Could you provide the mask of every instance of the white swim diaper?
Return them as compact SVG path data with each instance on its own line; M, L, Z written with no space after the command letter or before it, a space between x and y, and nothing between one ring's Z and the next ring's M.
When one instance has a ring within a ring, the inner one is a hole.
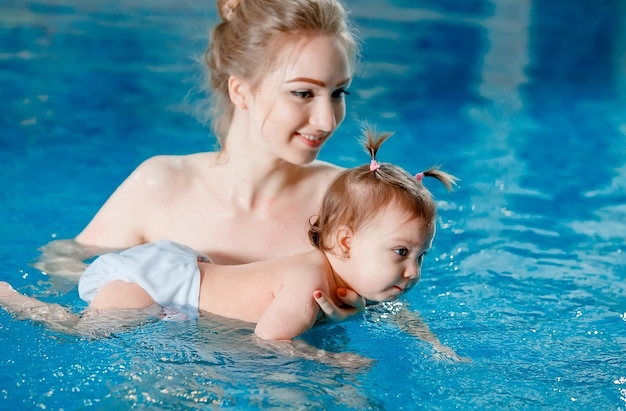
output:
M121 280L139 285L161 306L176 309L194 317L198 316L198 306L200 283L200 274L198 266L198 260L212 262L207 256L183 245L165 240L133 247L118 253L105 254L97 258L86 270L80 278L78 289L80 298L90 303L102 287L115 280Z

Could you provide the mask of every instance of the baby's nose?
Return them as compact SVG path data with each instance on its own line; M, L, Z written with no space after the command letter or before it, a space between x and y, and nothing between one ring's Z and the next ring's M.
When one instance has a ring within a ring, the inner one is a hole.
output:
M411 279L414 279L419 277L420 268L416 262L412 262L406 266L404 274L404 277Z

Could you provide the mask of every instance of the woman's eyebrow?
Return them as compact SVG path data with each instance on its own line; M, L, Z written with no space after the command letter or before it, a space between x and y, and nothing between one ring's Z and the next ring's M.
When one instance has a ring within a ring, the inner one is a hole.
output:
M301 82L306 82L314 84L320 87L326 87L326 83L322 81L310 78L304 77L299 77L287 81L286 83ZM339 86L350 82L351 78L347 78L342 80L335 86Z

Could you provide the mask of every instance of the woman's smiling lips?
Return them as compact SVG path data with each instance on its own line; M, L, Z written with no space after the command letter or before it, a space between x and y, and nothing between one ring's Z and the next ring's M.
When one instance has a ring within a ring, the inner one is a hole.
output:
M322 136L318 137L313 135L300 133L296 133L296 136L303 142L308 146L312 148L317 148L321 146L323 144L324 140L324 136Z

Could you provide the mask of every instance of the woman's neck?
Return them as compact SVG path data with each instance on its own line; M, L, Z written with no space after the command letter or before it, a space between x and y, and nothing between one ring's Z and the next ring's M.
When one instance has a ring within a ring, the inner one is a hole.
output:
M235 201L243 208L250 209L259 207L268 202L274 202L291 198L289 194L302 178L303 167L289 163L281 159L269 156L267 152L261 152L251 147L236 141L226 143L224 149L220 154L216 166L220 168L220 175L225 190L231 199Z

